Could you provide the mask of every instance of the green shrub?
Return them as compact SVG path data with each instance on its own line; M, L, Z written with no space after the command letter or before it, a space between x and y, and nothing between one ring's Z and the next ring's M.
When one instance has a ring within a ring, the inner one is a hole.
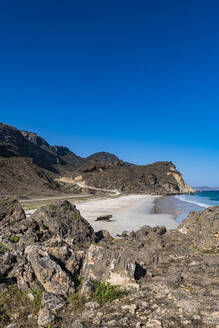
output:
M14 243L18 243L20 239L18 236L11 236L10 235L9 240Z
M39 306L35 304L27 297L27 293L22 291L15 285L9 285L5 290L1 292L0 299L0 328L7 327L5 326L12 322L10 318L16 317L16 322L18 322L19 327L25 328L29 327L33 327L35 325L30 324L29 320L32 322L39 310ZM29 314L33 314L32 318L28 319Z
M95 284L95 291L93 295L93 300L94 300L101 304L108 302L111 302L116 299L123 294L124 294L124 290L123 290L117 286L114 286L106 282L102 282L96 281Z
M4 300L2 297L0 300L0 323L6 323L8 321L8 317L5 312L4 305Z
M80 289L84 278L78 275L77 275L74 280L77 293Z
M41 302L43 294L43 291L41 290L37 290L37 289L35 290L31 290L31 292L34 297L34 303L38 305L39 306L41 306Z
M9 249L1 242L0 243L0 251L4 253L5 252Z
M199 218L200 219L197 215L195 218L196 222L199 222Z

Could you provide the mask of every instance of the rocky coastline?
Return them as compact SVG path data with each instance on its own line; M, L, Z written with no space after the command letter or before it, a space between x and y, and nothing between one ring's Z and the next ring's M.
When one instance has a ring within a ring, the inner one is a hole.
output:
M218 278L219 258L219 207L211 207L203 211L191 213L176 229L167 231L164 226L144 226L135 232L124 232L120 238L114 238L105 230L95 231L74 205L67 201L59 201L41 208L27 218L19 202L13 198L0 200L0 327L33 328L78 328L97 327L101 328L112 327L134 328L181 327L196 327L217 328L219 320L218 298L219 284Z

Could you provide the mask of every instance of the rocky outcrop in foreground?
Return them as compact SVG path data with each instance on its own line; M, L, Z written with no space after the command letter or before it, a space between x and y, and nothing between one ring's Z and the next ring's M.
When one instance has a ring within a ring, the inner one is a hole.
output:
M219 317L218 301L219 233L219 207L212 207L200 212L191 213L176 230L167 231L165 227L154 227L144 226L138 231L129 233L124 232L120 238L113 239L107 231L95 232L87 221L82 217L76 207L66 201L42 207L27 219L23 210L16 200L8 199L0 201L0 327L52 328L121 327L155 327L205 327L209 328L218 327Z

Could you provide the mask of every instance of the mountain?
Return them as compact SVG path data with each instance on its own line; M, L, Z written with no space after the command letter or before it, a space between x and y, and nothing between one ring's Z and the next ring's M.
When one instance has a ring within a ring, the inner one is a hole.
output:
M134 192L137 193L160 194L174 194L194 192L192 188L185 183L180 172L177 171L175 165L171 162L158 162L147 165L138 165L128 166L124 163L120 162L109 163L103 163L95 161L91 161L83 164L78 170L81 174L82 180L86 181L86 185L91 185L97 188L114 189L118 189L123 192L130 193ZM78 175L75 171L74 176Z
M113 189L122 191L126 193L175 194L193 192L194 190L185 183L180 172L177 171L175 165L171 162L158 162L148 165L136 165L129 163L123 161L113 154L105 152L101 152L90 155L86 158L82 158L70 151L67 147L59 146L51 146L47 141L40 137L35 133L16 129L15 127L0 123L0 194L13 194L27 196L65 192L80 192L80 187L87 191L91 186L92 191L102 189L112 190Z
M219 191L219 187L215 187L201 186L197 186L199 187L194 187L195 190L200 191Z
M105 163L109 163L120 162L121 160L115 155L111 153L105 152L99 152L95 153L87 157L87 160L93 160Z

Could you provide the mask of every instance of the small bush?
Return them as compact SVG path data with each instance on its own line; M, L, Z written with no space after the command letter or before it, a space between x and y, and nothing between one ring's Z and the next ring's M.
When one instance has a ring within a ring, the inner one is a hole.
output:
M4 300L2 297L0 300L0 323L4 323L8 322L8 317L5 312L4 305Z
M41 302L43 294L43 291L41 290L32 290L31 292L34 297L34 303L38 305L39 306L41 306Z
M36 327L36 323L35 319L40 307L29 299L26 292L21 291L16 285L9 285L6 290L2 291L0 297L0 328L4 328L11 323L11 319L16 317L16 321L19 327L26 328L32 327L34 328Z
M74 280L77 293L80 289L84 278L78 275L77 275Z
M196 222L199 222L199 218L200 219L197 215L195 218Z
M0 243L0 251L4 253L5 252L9 249L1 242Z
M108 302L111 302L116 299L123 294L124 294L124 290L123 290L117 286L113 286L110 284L106 282L102 282L96 281L95 284L95 291L93 295L93 300L94 300L101 304Z
M10 235L9 240L14 243L18 243L20 239L19 237L15 236L11 236Z

